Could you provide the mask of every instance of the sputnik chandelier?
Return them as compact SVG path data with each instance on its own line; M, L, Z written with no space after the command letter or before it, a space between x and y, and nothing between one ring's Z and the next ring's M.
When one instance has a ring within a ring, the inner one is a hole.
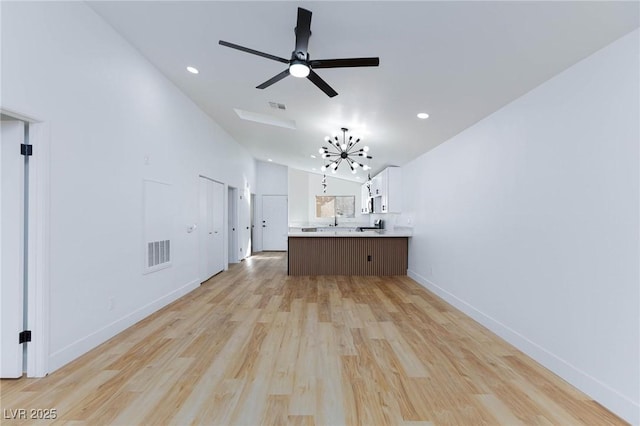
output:
M330 163L323 165L321 169L323 172L330 168L332 173L336 173L337 168L343 161L348 164L353 174L357 173L357 168L360 167L365 171L370 169L369 165L360 163L360 157L369 160L373 158L368 155L369 147L365 146L356 150L356 145L360 142L360 138L355 138L351 134L347 140L346 136L347 128L341 128L343 133L342 142L340 142L338 136L334 136L333 139L327 136L325 140L331 147L324 146L318 150L324 160Z

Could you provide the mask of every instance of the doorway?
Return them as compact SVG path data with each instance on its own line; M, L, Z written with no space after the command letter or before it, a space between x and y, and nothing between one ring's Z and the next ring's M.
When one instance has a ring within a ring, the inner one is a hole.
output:
M22 376L24 370L23 345L18 343L20 332L24 331L25 319L25 271L24 254L26 233L25 224L25 167L24 160L20 152L20 147L23 142L24 124L16 120L6 120L1 120L0 153L1 196L0 205L1 211L0 234L0 269L1 273L0 296L2 317L1 326L0 378L17 378Z
M288 197L285 195L263 195L262 200L263 251L287 251L288 225Z
M247 252L247 256L254 254L254 248L255 236L254 232L255 226L255 206L256 194L251 192L250 197L250 227L249 246Z
M238 196L238 192L237 188L229 186L227 195L228 203L228 210L227 214L228 222L228 264L238 263L238 236L239 232L238 223L238 204L237 200Z
M40 121L0 107L0 272L0 377L21 377L25 372L28 377L44 377L48 372L49 346L49 292L48 281L49 209L49 163L48 126Z
M224 269L224 230L223 226L224 220L224 185L206 177L200 175L199 184L199 215L200 219L199 236L200 251L199 256L200 280L203 282Z

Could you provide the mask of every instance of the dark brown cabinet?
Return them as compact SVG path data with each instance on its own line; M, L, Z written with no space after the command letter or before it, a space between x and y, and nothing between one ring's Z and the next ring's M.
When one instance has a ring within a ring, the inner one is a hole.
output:
M289 237L288 252L288 275L376 275L380 276L399 275L406 275L408 258L408 237Z

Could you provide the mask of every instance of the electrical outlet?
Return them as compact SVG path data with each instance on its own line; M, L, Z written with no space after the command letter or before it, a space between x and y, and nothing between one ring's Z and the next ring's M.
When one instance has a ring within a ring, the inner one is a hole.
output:
M108 302L108 309L109 311L113 311L115 307L115 299L113 297L109 297Z

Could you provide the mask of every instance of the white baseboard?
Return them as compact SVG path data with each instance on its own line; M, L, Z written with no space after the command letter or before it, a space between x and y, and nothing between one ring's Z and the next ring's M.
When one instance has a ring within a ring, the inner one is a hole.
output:
M79 339L49 356L49 374L91 350L141 320L188 293L199 287L200 283L198 280L194 280L164 296L163 296L131 313L111 323L89 335Z
M624 395L615 390L544 348L509 327L477 309L465 301L457 297L416 272L409 270L407 275L421 285L487 328L520 350L611 411L633 425L640 425L640 405Z

